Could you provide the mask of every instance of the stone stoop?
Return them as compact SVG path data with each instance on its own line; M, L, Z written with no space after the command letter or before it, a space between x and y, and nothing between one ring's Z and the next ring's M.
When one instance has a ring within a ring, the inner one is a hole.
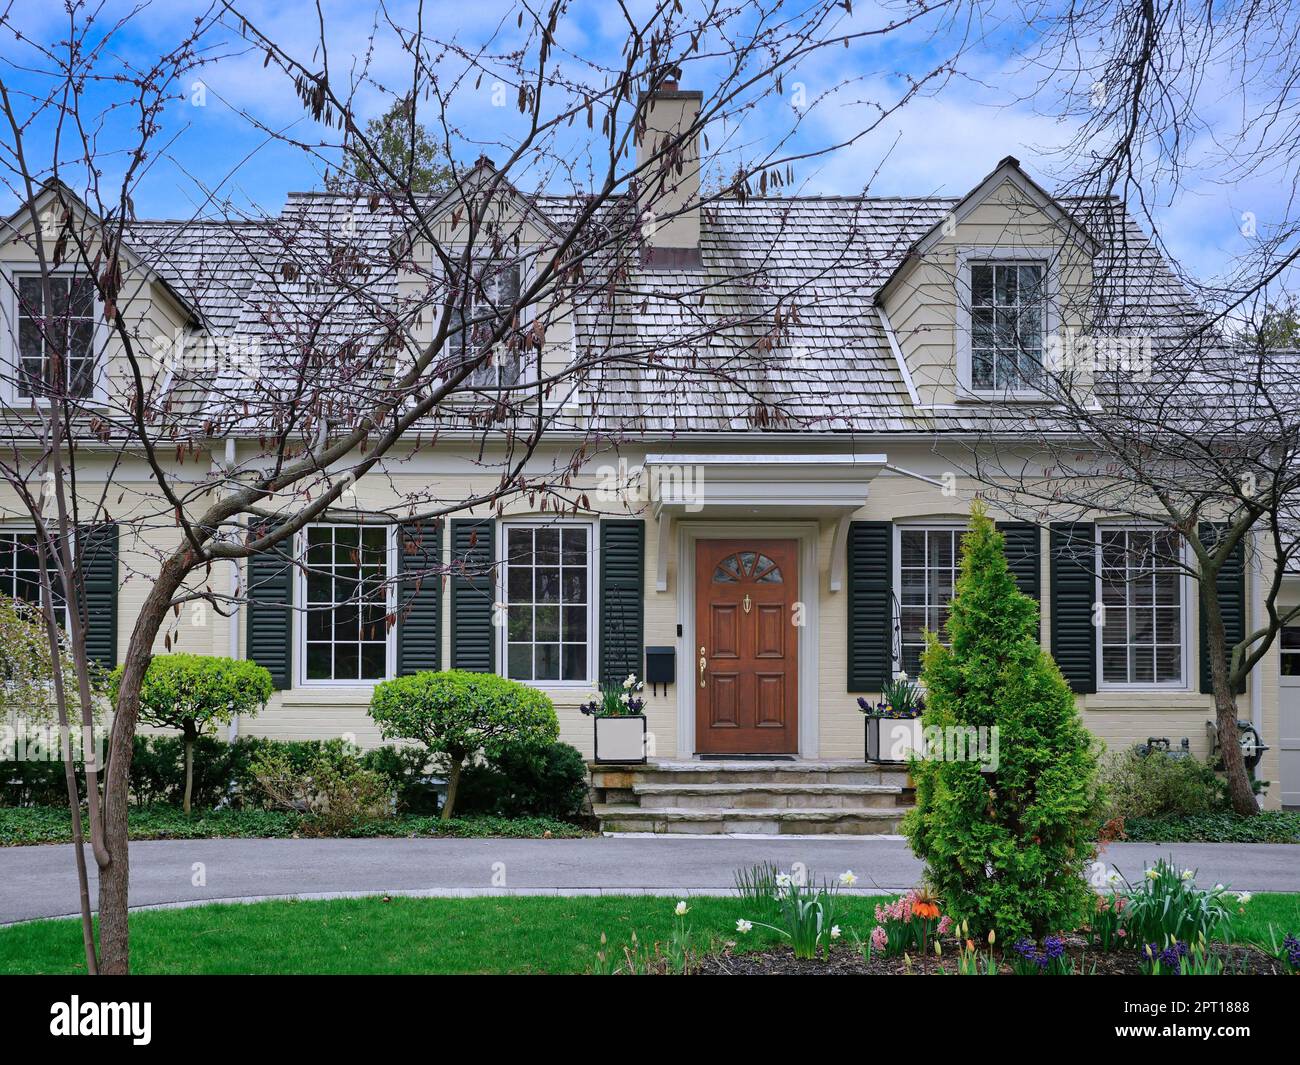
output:
M654 761L641 765L591 764L593 811L605 833L720 834L798 835L802 834L880 835L897 833L902 817L909 811L913 795L906 767L842 761L746 761Z

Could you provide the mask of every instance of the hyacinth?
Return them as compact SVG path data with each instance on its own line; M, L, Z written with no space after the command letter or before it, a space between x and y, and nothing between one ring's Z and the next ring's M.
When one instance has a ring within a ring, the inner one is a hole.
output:
M872 948L876 950L883 950L887 947L888 939L885 930L881 927L877 926L872 931L870 938Z
M1288 933L1284 939L1283 946L1287 953L1289 964L1294 968L1300 968L1300 939L1293 933Z

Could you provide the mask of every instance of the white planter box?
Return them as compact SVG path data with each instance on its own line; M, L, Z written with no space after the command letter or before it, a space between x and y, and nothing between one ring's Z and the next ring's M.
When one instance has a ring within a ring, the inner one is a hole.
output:
M646 718L642 715L613 717L594 717L595 739L595 761L599 763L646 763Z
M892 719L877 717L866 717L866 760L871 762L906 763L914 754L924 756L924 741L921 718L903 719Z

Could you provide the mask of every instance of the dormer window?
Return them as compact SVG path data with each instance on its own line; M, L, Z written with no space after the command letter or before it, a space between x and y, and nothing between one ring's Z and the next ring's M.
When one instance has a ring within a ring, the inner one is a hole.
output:
M452 360L457 364L477 357L493 334L500 328L500 316L513 314L521 291L521 265L516 262L503 265L476 263L470 271L469 293L456 292L457 306L452 313L451 328L455 331L448 337L447 350ZM510 387L519 383L522 373L522 360L518 351L509 351L503 342L495 345L490 362L476 368L465 382L472 388Z
M15 279L17 302L17 357L15 389L19 397L66 395L76 398L91 396L94 382L95 299L93 281L87 276L55 274L48 277L50 307L45 304L45 286L39 274L19 274ZM60 379L56 379L56 347L59 343L64 349Z
M957 259L955 345L961 393L970 398L1006 398L1043 399L1045 354L1056 317L1053 304L1054 276L1048 248L959 248Z
M970 262L971 384L975 391L1014 392L1038 388L1041 384L1045 339L1044 264L1040 262Z

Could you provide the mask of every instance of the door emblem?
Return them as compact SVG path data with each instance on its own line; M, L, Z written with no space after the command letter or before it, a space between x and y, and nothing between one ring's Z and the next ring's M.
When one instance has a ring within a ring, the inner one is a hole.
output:
M751 598L747 593L742 602L743 609L746 614L750 613L752 602Z

